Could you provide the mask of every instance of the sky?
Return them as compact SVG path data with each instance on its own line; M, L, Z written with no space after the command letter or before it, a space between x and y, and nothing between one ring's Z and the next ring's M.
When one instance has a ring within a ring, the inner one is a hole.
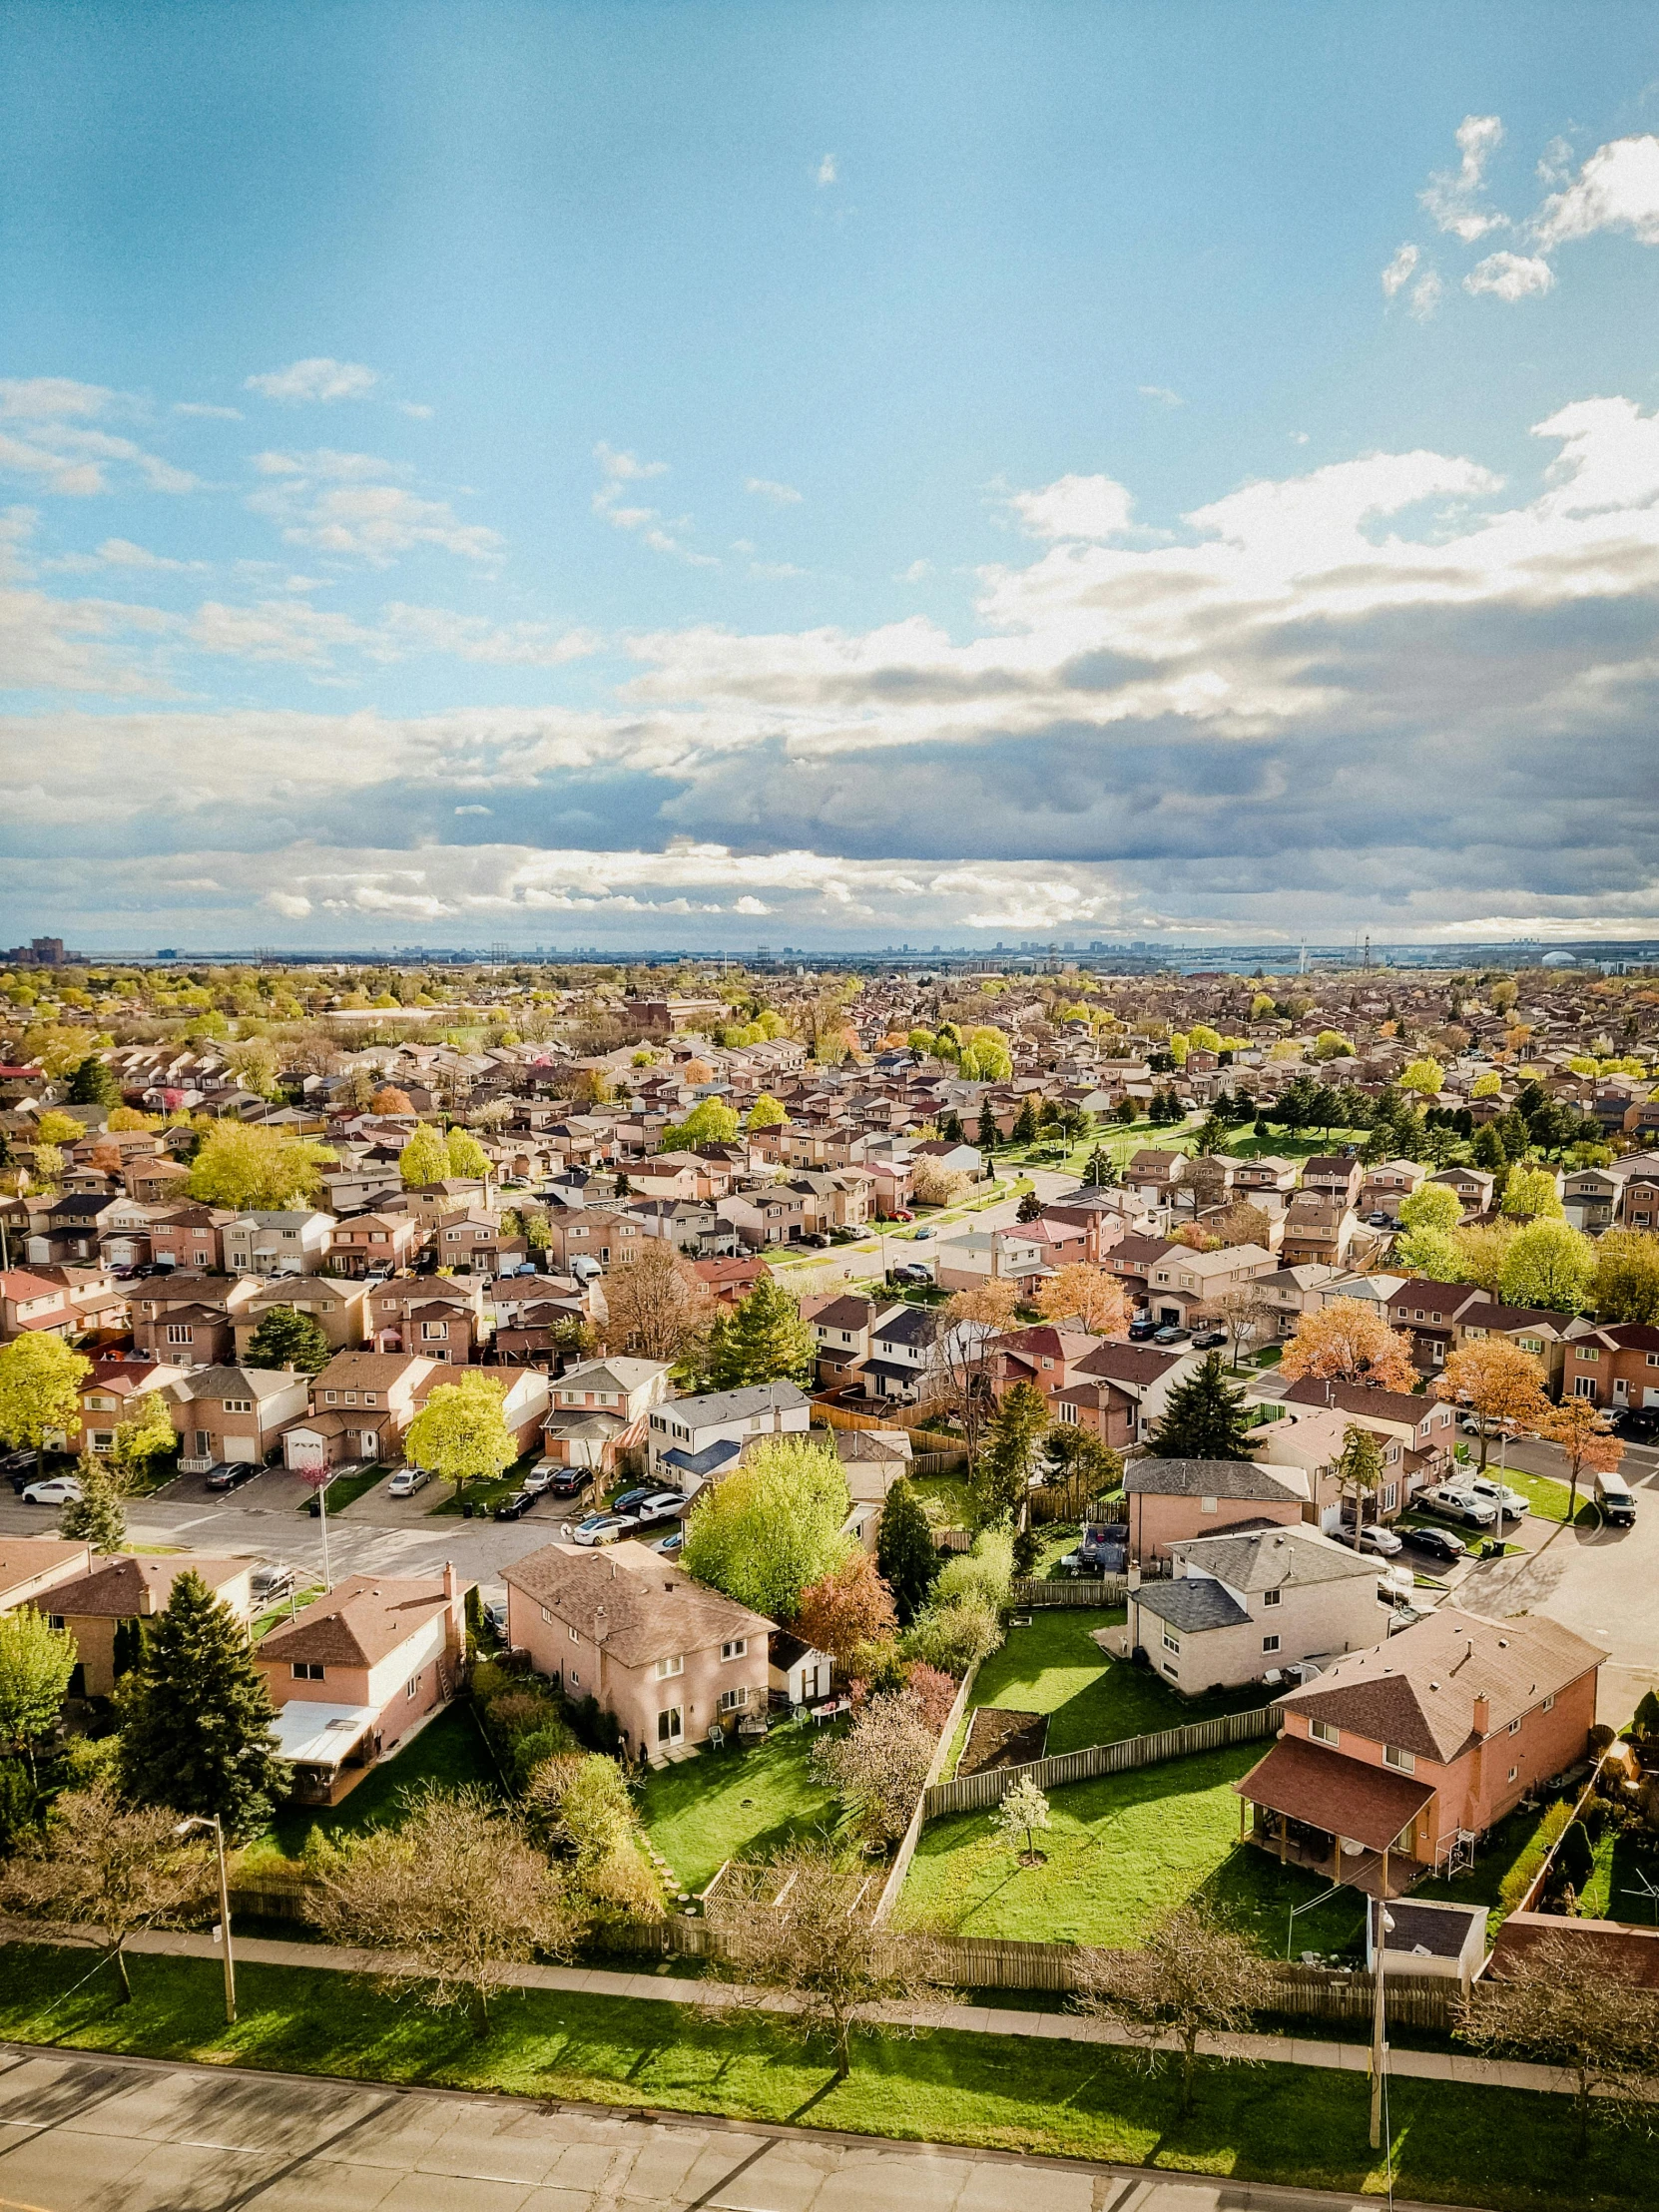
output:
M46 932L91 950L462 946L830 950L907 944L1659 936L1659 21L1650 7L1183 4L0 4L0 944Z

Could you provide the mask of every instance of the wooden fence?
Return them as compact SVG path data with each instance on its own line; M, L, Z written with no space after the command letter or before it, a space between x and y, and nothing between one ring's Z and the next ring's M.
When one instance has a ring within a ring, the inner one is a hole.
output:
M935 1416L936 1407L913 1405L894 1405L879 1414L867 1414L852 1410L822 1397L812 1399L812 1418L815 1423L821 1420L832 1428L855 1430L903 1428L912 1431L918 1429ZM947 1440L946 1431L934 1431Z
M967 1467L967 1452L962 1448L935 1451L912 1452L908 1472L921 1476L951 1473Z
M1029 1779L1046 1790L1098 1777L1133 1770L1274 1735L1281 1725L1282 1707L1272 1705L1015 1766L996 1768L928 1787L922 1795L922 1821L995 1807L1015 1781Z
M1016 1578L1010 1584L1006 1607L1011 1610L1063 1607L1120 1607L1125 1604L1128 1585L1124 1575L1109 1575L1063 1580Z
M959 1730L968 1709L979 1666L975 1661L964 1676L938 1740L918 1799L873 1913L877 1925L887 1919L896 1904L927 1815L927 1800L931 1787L936 1784L949 1757Z

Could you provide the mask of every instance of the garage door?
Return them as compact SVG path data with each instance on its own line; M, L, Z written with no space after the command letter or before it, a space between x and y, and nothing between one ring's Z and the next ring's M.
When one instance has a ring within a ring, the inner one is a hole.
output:
M257 1441L254 1437L241 1437L227 1436L224 1440L224 1456L227 1461L239 1463L256 1461L259 1456Z

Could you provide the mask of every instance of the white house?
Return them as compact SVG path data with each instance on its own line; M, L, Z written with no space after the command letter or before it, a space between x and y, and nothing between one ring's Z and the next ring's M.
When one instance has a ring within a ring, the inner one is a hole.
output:
M263 1277L319 1273L327 1260L335 1224L333 1216L312 1210L244 1213L226 1225L222 1233L226 1272Z
M650 1413L648 1438L652 1477L688 1489L735 1466L745 1445L760 1435L774 1434L808 1435L811 1423L811 1400L799 1386L786 1380L741 1389L687 1397L656 1406Z
M1388 1620L1380 1592L1381 1562L1309 1527L1293 1524L1243 1528L1171 1544L1172 1577L1142 1584L1128 1593L1128 1639L1176 1689L1190 1696L1219 1687L1241 1687L1297 1662L1371 1648L1384 1636Z

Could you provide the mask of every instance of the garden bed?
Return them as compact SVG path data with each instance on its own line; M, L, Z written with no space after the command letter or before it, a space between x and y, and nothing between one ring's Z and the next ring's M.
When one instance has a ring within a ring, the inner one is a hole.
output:
M971 1714L966 1742L956 1769L958 1777L1035 1762L1044 1756L1049 1724L1048 1715L992 1706L981 1706Z

